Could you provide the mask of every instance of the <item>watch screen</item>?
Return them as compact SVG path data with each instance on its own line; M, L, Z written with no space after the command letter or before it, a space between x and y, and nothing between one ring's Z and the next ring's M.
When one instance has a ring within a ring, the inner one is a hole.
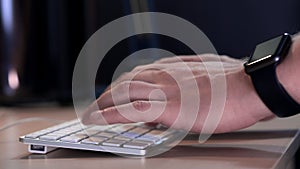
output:
M275 38L271 40L267 41L256 46L255 52L253 54L250 61L251 62L255 61L270 55L274 55L276 51L276 50L280 43L282 38L282 36Z

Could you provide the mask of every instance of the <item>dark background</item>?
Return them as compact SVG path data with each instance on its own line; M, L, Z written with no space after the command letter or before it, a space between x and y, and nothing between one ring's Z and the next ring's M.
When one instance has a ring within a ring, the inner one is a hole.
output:
M296 33L300 28L300 1L296 0L246 0L242 1L238 0L217 1L213 0L186 0L182 1L166 0L123 0L117 1L87 0L11 0L14 26L11 34L4 30L3 13L4 1L0 0L1 4L0 41L0 105L18 105L22 104L53 101L62 104L71 103L71 82L74 63L82 47L88 38L97 30L109 22L122 16L137 12L149 11L170 13L183 18L198 26L209 38L220 54L225 54L237 58L248 56L256 44L285 32ZM122 41L114 46L107 54L99 68L96 82L98 87L97 91L98 95L104 87L109 84L115 68L125 57L138 50L151 47L161 48L177 54L195 54L183 44L169 37L146 34L132 37ZM20 85L17 89L12 89L8 83L8 74L14 68L18 74Z
M220 54L225 54L237 58L248 56L257 43L267 40L284 32L295 33L300 30L300 0L228 0L224 1L210 0L123 0L115 1L99 0L12 0L12 16L13 27L8 33L5 28L4 9L8 4L4 4L4 0L0 0L0 101L0 105L11 106L53 102L63 105L71 103L71 81L74 64L81 48L89 37L97 30L109 22L120 17L131 13L148 11L169 13L183 18L198 26L209 38ZM138 50L151 47L161 48L177 54L193 54L190 49L183 44L171 38L157 35L141 35L126 39L115 45L108 53L100 66L96 82L98 95L110 81L115 68L125 57ZM16 89L9 87L8 78L10 70L17 70L20 86ZM295 167L299 169L299 164Z

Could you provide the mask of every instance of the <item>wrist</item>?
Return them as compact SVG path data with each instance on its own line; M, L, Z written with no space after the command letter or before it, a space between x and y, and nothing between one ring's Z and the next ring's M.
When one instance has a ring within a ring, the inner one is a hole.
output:
M251 105L256 105L252 108L254 109L248 110L251 111L247 113L252 114L253 118L256 119L257 119L257 121L268 119L275 117L274 113L265 105L257 93L255 89L252 81L250 76L245 73L244 72L248 86L250 92L247 93L247 102L245 103L246 107L250 104Z
M278 79L282 85L289 94L294 100L300 104L300 88L296 86L300 86L300 78L299 80L300 71L299 67L300 63L300 35L297 35L297 36L293 38L293 42L288 54L281 64L279 64L276 70L277 75Z
M250 75L255 89L261 100L265 105L270 110L279 117L288 117L297 114L300 110L300 105L296 102L300 101L300 90L296 88L298 87L300 82L297 77L296 77L300 70L298 68L299 56L298 51L299 39L297 38L292 39L287 33L282 35L274 38L259 44L255 48L254 52L246 63L244 64L245 68L245 72Z

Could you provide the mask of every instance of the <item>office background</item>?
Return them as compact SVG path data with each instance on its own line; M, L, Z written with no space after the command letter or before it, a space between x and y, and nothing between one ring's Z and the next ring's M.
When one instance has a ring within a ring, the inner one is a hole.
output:
M263 1L257 0L229 0L225 1L205 0L186 0L182 1L166 0L122 0L118 1L98 0L25 0L0 0L0 105L10 106L52 102L62 105L71 104L71 82L74 63L84 43L97 29L115 19L132 13L149 11L170 13L183 18L198 26L210 39L220 54L225 54L237 58L248 56L256 44L284 32L297 33L300 29L300 0L267 0ZM129 38L117 44L106 56L100 67L96 83L98 87L95 93L99 94L104 87L109 84L115 68L125 57L138 50L151 47L161 48L179 54L194 54L188 47L172 38L159 35L151 35L147 34Z
M183 1L165 0L124 0L118 1L96 0L80 0L76 1L66 0L0 0L0 46L0 105L11 105L53 101L62 104L71 103L71 82L74 63L85 41L99 28L113 20L132 13L149 11L170 13L183 18L199 27L209 38L220 54L225 54L237 58L248 56L256 44L284 32L294 33L300 30L300 0L268 0L264 1L254 0L239 1L235 0L222 1L200 0L187 0ZM176 40L166 36L145 34L126 39L115 45L107 54L99 68L96 83L98 87L96 93L99 94L104 87L110 83L112 74L119 63L132 53L141 49L152 47L165 49L178 55L185 54L194 54L188 47ZM12 84L13 78L17 84Z

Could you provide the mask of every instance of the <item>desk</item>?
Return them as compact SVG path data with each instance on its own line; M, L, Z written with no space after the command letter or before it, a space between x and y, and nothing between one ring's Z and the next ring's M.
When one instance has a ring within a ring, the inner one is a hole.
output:
M135 169L139 168L148 169L169 169L173 168L184 169L202 168L209 169L252 169L256 168L263 169L280 169L285 168L290 165L294 155L299 146L300 140L299 132L300 124L300 116L284 119L275 119L271 121L259 123L249 128L233 133L214 135L204 144L197 144L197 135L190 135L177 146L165 153L155 157L135 159L121 157L108 153L75 150L59 149L46 155L38 155L27 153L27 145L18 142L18 136L56 124L53 122L69 120L77 117L71 108L0 108L0 127L17 121L21 119L26 119L31 117L52 119L54 121L43 121L43 119L38 119L33 123L24 122L0 132L0 169L6 169L10 168L15 169L19 168L24 169L28 168L47 169L62 169L66 168L75 169L89 168L114 169L124 168L129 169Z

